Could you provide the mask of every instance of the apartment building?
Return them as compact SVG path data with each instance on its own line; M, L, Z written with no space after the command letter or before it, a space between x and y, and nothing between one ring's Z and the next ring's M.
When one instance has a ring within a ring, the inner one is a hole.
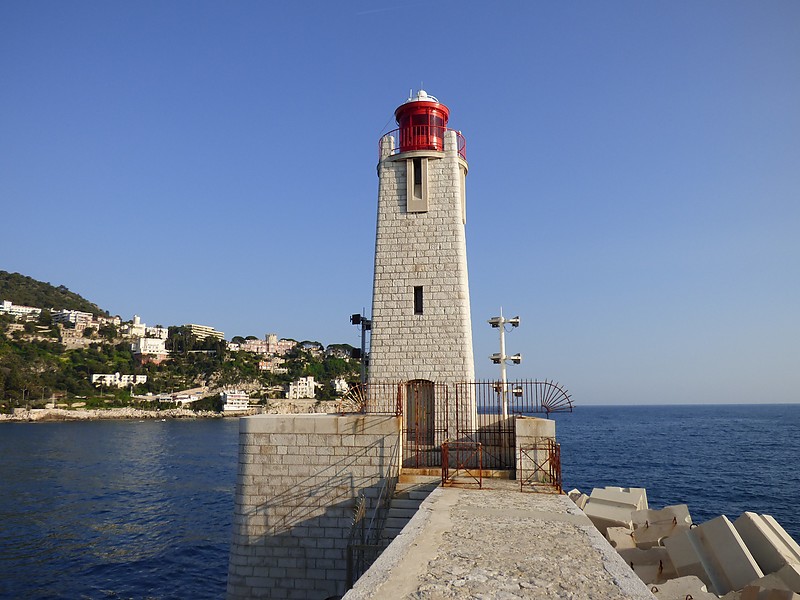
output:
M298 380L289 384L289 388L287 394L287 399L311 399L315 398L316 382L315 384L313 376L308 376L306 377L302 377Z
M147 375L136 375L126 374L124 375L117 372L113 374L93 374L91 378L92 384L120 388L135 385L147 383Z
M32 321L38 319L41 313L41 308L13 304L11 301L4 300L0 305L0 314L8 314L20 320L28 320Z
M215 329L210 326L194 324L187 324L183 326L200 341L208 337L213 337L221 340L224 339L224 333Z
M135 357L142 362L148 362L159 363L168 357L168 352L165 347L166 340L158 338L153 338L141 337L131 344L131 350Z

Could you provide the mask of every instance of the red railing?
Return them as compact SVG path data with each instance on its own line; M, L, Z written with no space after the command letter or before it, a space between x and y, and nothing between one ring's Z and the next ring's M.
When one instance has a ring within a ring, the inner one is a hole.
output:
M546 380L508 381L505 385L495 381L466 382L451 384L433 383L438 405L446 396L447 389L452 386L456 398L468 399L468 404L476 406L479 414L487 415L487 422L496 420L501 413L504 399L508 416L558 412L573 412L573 402L570 394L558 383ZM340 413L402 414L406 396L410 382L396 382L382 381L354 386L340 401Z
M338 412L342 414L362 413L371 414L393 414L398 416L402 414L405 401L406 384L402 382L377 382L369 384L359 384L351 387L345 395L340 399Z
M551 488L558 493L563 493L560 444L556 443L554 439L542 438L533 444L520 446L516 477L520 482L520 492L527 486L535 491L540 491L540 487Z
M383 141L391 136L394 140L394 146L389 155L394 155L403 152L422 150L444 151L446 131L454 131L441 126L427 125L414 125L409 127L395 129L385 134L380 138L378 148L379 160L382 156ZM461 132L455 131L457 142L457 152L466 161L466 141Z
M442 471L441 480L442 486L463 485L477 484L477 488L482 488L483 470L483 463L482 444L478 442L464 442L446 441L441 444L442 452ZM457 477L462 478L457 481Z
M457 396L472 397L479 412L489 415L502 415L504 401L508 416L519 415L529 415L538 413L565 412L572 412L573 406L570 394L556 382L545 380L521 380L510 381L504 384L498 381L484 381L455 384Z
M515 381L504 384L492 381L447 384L421 380L400 382L374 382L353 387L340 401L339 413L381 414L402 417L403 467L428 468L441 466L443 462L442 451L443 441L480 444L482 467L488 469L514 469L518 458L515 451L516 417L545 413L548 417L552 412L572 412L573 404L570 394L557 383L550 381ZM556 467L556 457L551 457L548 465Z

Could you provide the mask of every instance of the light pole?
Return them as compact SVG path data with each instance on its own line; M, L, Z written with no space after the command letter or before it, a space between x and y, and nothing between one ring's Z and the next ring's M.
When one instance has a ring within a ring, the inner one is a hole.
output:
M372 321L361 314L352 314L350 318L351 324L361 326L361 350L354 353L353 358L359 358L361 362L361 383L365 385L367 372L366 368L368 363L368 356L366 352L366 332L371 331L372 325Z
M490 355L490 360L495 364L499 364L501 372L500 387L498 391L501 395L502 418L507 420L508 414L506 363L509 361L514 364L520 364L522 356L518 353L511 356L506 355L505 350L505 325L509 324L514 328L519 326L520 322L519 316L508 319L504 318L502 312L501 308L499 317L494 317L488 320L491 327L499 329L500 337L500 352Z

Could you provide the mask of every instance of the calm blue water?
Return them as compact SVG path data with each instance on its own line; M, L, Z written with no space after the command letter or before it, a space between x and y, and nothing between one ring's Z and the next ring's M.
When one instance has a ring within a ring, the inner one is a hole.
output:
M238 448L238 423L236 419L179 421L117 421L13 424L0 424L0 598L219 598L224 596Z
M0 433L0 598L220 598L224 596L236 469L238 421L224 420L15 424L1 424ZM800 405L774 406L580 407L572 414L557 416L557 435L561 443L565 485L589 492L592 487L609 485L646 487L651 507L687 502L696 523L724 513L735 519L744 509L773 515L799 541L800 521L793 507L800 496Z
M796 540L800 541L800 519L796 500L800 495L800 405L790 405L700 405L644 407L577 407L573 413L556 416L556 433L562 449L562 472L566 491L575 487L588 494L592 488L608 485L646 487L650 507L658 508L673 504L686 503L696 524L723 514L734 520L745 510L772 515Z

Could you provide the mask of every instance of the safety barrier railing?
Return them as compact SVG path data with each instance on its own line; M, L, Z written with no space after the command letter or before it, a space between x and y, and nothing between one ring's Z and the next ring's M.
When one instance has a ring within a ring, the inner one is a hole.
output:
M558 412L572 412L573 406L570 394L561 386L555 382L547 380L527 380L509 381L504 384L498 381L487 380L475 382L455 384L457 391L462 395L472 394L479 414L494 415L503 415L505 405L505 413L510 416Z
M382 482L378 497L366 531L366 540L375 544L379 544L381 535L383 530L392 499L394 495L399 475L400 462L400 444L398 440L393 449L389 464L389 469Z
M347 552L346 581L348 590L352 587L354 583L366 569L365 564L366 529L365 525L366 501L365 495L361 494L356 498L350 532L348 537Z
M520 482L520 491L524 491L526 487L535 491L542 491L542 487L559 493L563 493L561 466L560 445L550 438L544 438L534 443L521 446L519 452L519 461L517 467L517 478Z
M381 483L377 498L368 518L367 513L367 500L363 492L356 498L350 532L348 536L347 551L347 570L346 575L347 589L350 589L377 558L384 548L381 537L399 475L400 446L399 439L393 449L386 474Z
M385 145L385 140L392 138L389 155L395 155L403 152L425 150L444 151L446 132L454 131L457 142L457 153L466 161L466 141L462 133L442 126L430 125L413 125L409 127L395 129L381 136L378 145L378 153L379 159L383 157L383 149Z
M451 384L435 382L425 382L435 387L437 405L446 400L446 394L441 390L454 389L456 398L461 400L465 399L476 408L478 415L487 415L483 420L484 425L502 415L504 399L508 416L561 412L573 412L573 402L570 393L556 382L547 380L526 380L510 381L503 384L497 381L486 380L474 382L462 382ZM343 414L356 413L403 415L405 401L410 384L418 384L418 381L381 381L353 386L339 401L339 412ZM463 414L474 412L470 410Z
M402 415L405 396L405 384L401 382L377 382L361 384L351 387L345 395L339 401L338 410L339 414L371 414Z
M488 381L445 383L422 380L406 381L381 381L355 386L340 400L339 413L381 414L402 417L400 425L402 432L402 466L409 468L439 468L444 462L442 455L442 442L446 440L481 444L483 466L488 469L514 470L517 462L516 441L516 416L572 412L573 404L570 394L556 382L545 380L521 380L508 382Z
M441 481L443 486L462 485L472 485L477 484L477 488L482 488L483 469L482 454L482 444L478 442L462 442L444 441L442 445L442 472ZM461 477L462 481L456 481L456 477ZM450 464L453 464L452 470Z

